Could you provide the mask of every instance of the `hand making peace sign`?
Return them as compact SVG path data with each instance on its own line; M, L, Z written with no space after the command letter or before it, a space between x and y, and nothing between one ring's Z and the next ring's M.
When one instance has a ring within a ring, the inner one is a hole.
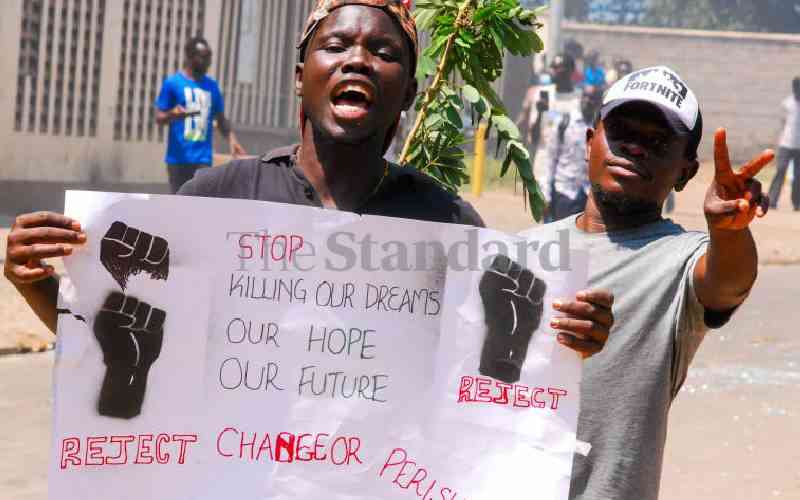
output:
M704 209L709 229L738 230L746 228L756 216L763 217L767 213L769 206L769 197L762 193L761 183L753 177L774 158L775 154L770 150L765 150L742 167L738 173L734 172L731 165L726 139L726 130L721 128L716 131L714 145L715 177L707 192L704 204Z

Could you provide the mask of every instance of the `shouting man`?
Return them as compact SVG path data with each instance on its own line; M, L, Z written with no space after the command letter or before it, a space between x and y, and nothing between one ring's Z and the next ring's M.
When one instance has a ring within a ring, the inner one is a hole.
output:
M588 457L575 456L570 499L600 499L653 500L657 499L669 408L685 379L689 365L707 329L723 326L749 293L757 274L757 251L749 226L755 217L764 217L770 204L754 177L775 155L766 150L737 172L732 171L723 128L715 132L715 176L703 204L709 232L690 232L662 217L662 207L671 189L682 190L698 171L697 150L702 134L702 118L695 95L675 72L663 66L634 72L612 86L604 98L595 127L587 132L587 153L591 191L583 213L523 234L541 241L566 229L574 246L586 247L591 257L589 286L612 290L616 297L615 308L616 324L604 350L584 363L578 438L592 445Z
M383 157L393 137L402 111L412 106L417 90L415 71L418 45L416 26L408 9L398 0L322 0L310 16L299 45L300 59L296 67L296 91L300 99L301 144L272 151L258 158L236 160L226 166L204 170L180 189L179 194L187 195L260 200L427 221L483 226L482 220L469 204L439 186L433 179L412 168L390 164ZM58 283L53 269L41 259L70 255L74 247L87 241L79 222L56 213L44 213L21 215L9 235L5 273L43 321L55 332ZM607 291L588 290L558 304L564 316L558 340L586 357L598 352L605 343L613 318L611 311L613 299Z

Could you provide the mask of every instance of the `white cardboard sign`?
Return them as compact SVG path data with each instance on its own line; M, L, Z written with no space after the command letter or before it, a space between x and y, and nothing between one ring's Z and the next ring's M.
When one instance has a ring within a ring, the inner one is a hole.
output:
M586 281L586 259L581 253L549 244L527 249L518 238L486 230L252 201L69 191L65 213L82 221L89 243L65 260L69 278L62 283L55 379L55 411L49 491L51 500L132 499L428 499L567 499L578 415L580 357L557 343L549 325L553 299L572 296Z

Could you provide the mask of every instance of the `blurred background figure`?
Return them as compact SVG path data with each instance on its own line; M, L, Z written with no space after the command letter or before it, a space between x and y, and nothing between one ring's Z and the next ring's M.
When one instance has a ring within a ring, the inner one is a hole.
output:
M792 95L786 97L782 103L782 107L785 114L782 134L779 141L777 156L777 170L769 191L770 201L772 208L777 208L779 198L790 162L792 163L794 171L792 178L791 199L795 211L800 211L800 153L800 77L795 77L792 82Z
M607 85L606 73L600 62L600 56L598 51L592 49L586 57L584 65L583 76L583 90L585 98L594 103L598 108Z
M599 54L596 50L592 50L586 57L584 64L584 72L583 84L590 92L603 91L606 85L606 73L600 62L600 58Z
M584 65L584 49L583 45L574 39L565 40L563 53L573 58L575 62L575 70L573 71L572 80L577 87L582 87L584 84L584 73L582 69Z
M606 75L606 84L610 86L611 85L633 71L633 66L630 60L620 57L615 57L609 70Z
M546 73L533 73L517 122L526 144L535 160L536 175L548 205L545 221L558 220L583 211L589 187L585 154L586 130L592 123L602 100L602 92L585 92L575 82L575 73L582 74L578 69L574 54L583 52L581 46L573 44L570 49L555 56Z
M524 98L520 112L517 117L516 124L519 129L524 142L533 155L538 149L541 136L541 122L542 114L545 110L545 104L546 100L541 99L541 95L546 95L554 86L552 83L552 77L548 71L538 73L534 72L531 76L529 81L529 85Z
M583 211L589 187L585 149L586 141L586 131L591 121L593 102L575 86L572 79L576 66L575 59L567 53L556 55L551 64L550 69L554 84L548 89L541 88L536 106L542 143L536 158L541 170L537 173L539 181L548 204L545 221L555 221Z
M160 125L168 125L169 129L167 150L165 159L171 193L176 193L184 183L192 179L198 169L211 167L213 160L213 125L215 121L220 132L228 141L231 154L234 158L247 153L238 141L229 120L225 117L223 96L216 80L206 74L211 64L212 53L209 44L204 38L197 36L187 41L184 50L185 61L181 70L165 79L155 103L155 120Z

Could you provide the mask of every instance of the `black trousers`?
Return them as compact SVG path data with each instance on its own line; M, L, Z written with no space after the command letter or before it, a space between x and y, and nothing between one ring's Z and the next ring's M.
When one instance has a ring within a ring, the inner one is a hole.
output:
M776 174L772 181L769 191L770 204L773 208L777 207L780 193L784 183L786 174L790 161L793 162L794 174L794 178L792 184L791 200L795 210L800 210L800 149L792 149L779 147L777 155L777 169Z
M171 193L175 195L182 185L192 179L197 171L203 168L209 168L209 165L197 164L167 164L167 170Z

